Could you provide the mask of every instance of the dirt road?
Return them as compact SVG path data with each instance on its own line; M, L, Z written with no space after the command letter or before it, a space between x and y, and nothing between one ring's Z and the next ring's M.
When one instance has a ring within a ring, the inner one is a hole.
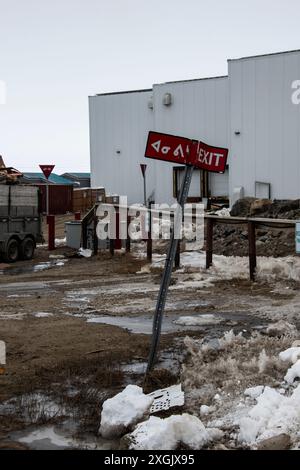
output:
M21 262L11 267L3 266L0 278L0 340L5 341L7 349L6 373L0 377L0 439L4 448L10 448L17 439L14 433L33 425L57 424L71 416L77 422L76 433L86 436L87 431L96 436L99 420L99 410L104 399L120 390L127 383L143 384L143 373L149 350L153 313L159 286L161 265L147 266L144 256L118 253L113 258L105 252L91 258L77 258L69 248L61 247L49 255L45 248L39 248L36 258L31 262ZM263 328L270 318L262 312L274 304L275 310L294 302L298 294L296 282L288 281L279 290L267 283L251 283L245 280L217 280L212 284L206 280L199 280L198 268L181 269L174 273L166 309L160 353L160 361L148 385L148 390L178 382L180 365L186 352L182 341L187 334L192 338L219 336L230 329L250 335L254 328ZM39 408L41 396L54 401L58 407L63 406L64 411L52 415ZM200 318L198 325L182 322L183 316Z

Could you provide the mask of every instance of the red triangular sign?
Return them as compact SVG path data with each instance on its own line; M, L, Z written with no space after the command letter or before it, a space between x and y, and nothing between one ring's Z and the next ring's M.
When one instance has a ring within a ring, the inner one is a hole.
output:
M47 180L49 178L55 166L56 165L39 165L43 173Z
M147 166L146 164L140 164L141 169L143 176L144 178L145 176L145 174Z

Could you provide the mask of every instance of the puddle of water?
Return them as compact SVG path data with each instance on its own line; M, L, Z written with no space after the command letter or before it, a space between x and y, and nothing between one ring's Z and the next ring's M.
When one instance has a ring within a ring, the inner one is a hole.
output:
M106 440L89 433L83 433L77 436L78 428L78 424L73 415L74 409L68 407L53 399L47 395L40 392L26 394L9 400L0 404L0 415L8 416L17 414L26 423L35 423L20 431L13 432L7 437L12 441L24 444L30 449L35 450L59 450L68 449L107 450L118 449L119 445L119 441L113 440ZM42 420L48 420L52 418L60 418L64 420L57 424L37 424ZM71 388L70 395L74 394L75 390Z
M107 324L121 327L122 328L130 330L132 333L141 334L152 334L153 317L140 316L134 317L124 316L120 317L112 316L93 316L87 319L87 323L96 323ZM201 325L200 322L192 325L187 323L178 323L178 320L182 317L179 315L165 315L163 322L162 329L162 334L165 334L178 331L189 330L197 330L201 326L214 323L211 319L209 324L207 318L204 321ZM198 318L198 315L193 318ZM214 315L208 315L211 317Z
M187 316L183 312L174 314L165 314L162 326L162 334L184 331L198 331L202 329L205 331L209 328L221 329L228 328L241 324L252 328L259 323L257 319L244 312L217 312L213 314L206 312L202 314L196 314ZM129 330L133 333L140 334L152 334L153 316L140 315L138 316L114 316L110 315L104 316L95 316L89 315L86 321L89 323L95 323L106 324L120 327Z
M119 445L119 441L105 440L99 437L89 434L84 435L80 438L71 437L75 429L74 423L70 421L66 421L60 425L33 427L28 428L23 431L14 432L9 436L11 440L25 444L32 450L56 450L73 449L96 450L109 450L118 449Z

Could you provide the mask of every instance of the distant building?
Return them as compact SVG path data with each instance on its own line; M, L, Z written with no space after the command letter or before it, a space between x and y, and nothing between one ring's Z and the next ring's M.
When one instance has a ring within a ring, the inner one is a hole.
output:
M49 210L51 214L60 214L71 213L73 209L73 189L74 187L73 182L65 178L54 173L50 174L49 180L46 179L43 173L27 173L26 171L20 179L21 184L29 184L38 186L40 190L40 203L42 212L46 213L47 201L47 181L49 185Z
M51 174L48 180L45 177L43 173L28 172L24 173L20 180L21 183L26 184L36 184L38 185L43 184L47 184L47 182L54 185L54 184L59 185L73 185L72 181L68 179L58 175L54 173Z
M67 172L61 176L73 182L74 186L83 188L87 188L91 186L91 182L90 173L88 172L83 172L85 173L79 172L71 172L73 173Z

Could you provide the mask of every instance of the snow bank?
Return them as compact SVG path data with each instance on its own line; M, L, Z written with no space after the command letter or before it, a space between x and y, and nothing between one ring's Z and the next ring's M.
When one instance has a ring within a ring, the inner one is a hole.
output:
M299 358L300 354L300 347L291 347L284 351L279 353L279 358L283 361L295 364Z
M212 440L221 438L223 433L219 430L215 429L206 429L202 422L197 417L187 414L173 415L167 418L163 419L156 417L150 417L150 419L138 425L134 431L129 437L130 441L129 449L140 450L173 450L177 448L180 443L192 449L200 449Z
M145 414L148 414L153 401L153 397L145 395L142 390L142 388L135 385L128 385L123 391L112 398L104 401L101 416L101 422L99 432L104 438L108 438L122 435L129 428L134 425L140 420L142 419Z
M285 396L274 389L266 386L262 394L257 397L257 403L249 412L247 416L242 418L239 422L240 430L238 438L240 442L252 445L261 440L276 436L281 433L293 434L299 432L300 420L300 384L294 391L291 396Z
M284 379L288 384L292 384L296 378L300 378L300 360L296 360L298 361L294 363L292 367L288 369L287 373L284 378Z
M207 272L205 269L205 263L206 255L204 251L186 251L181 254L181 266L184 268L198 268L202 272L214 280L248 279L249 275L249 262L248 257L227 256L219 255L213 255L213 265ZM279 280L284 279L300 281L300 257L292 256L278 258L266 257L257 257L257 279L266 279ZM164 266L165 256L159 255L154 256L153 266Z

